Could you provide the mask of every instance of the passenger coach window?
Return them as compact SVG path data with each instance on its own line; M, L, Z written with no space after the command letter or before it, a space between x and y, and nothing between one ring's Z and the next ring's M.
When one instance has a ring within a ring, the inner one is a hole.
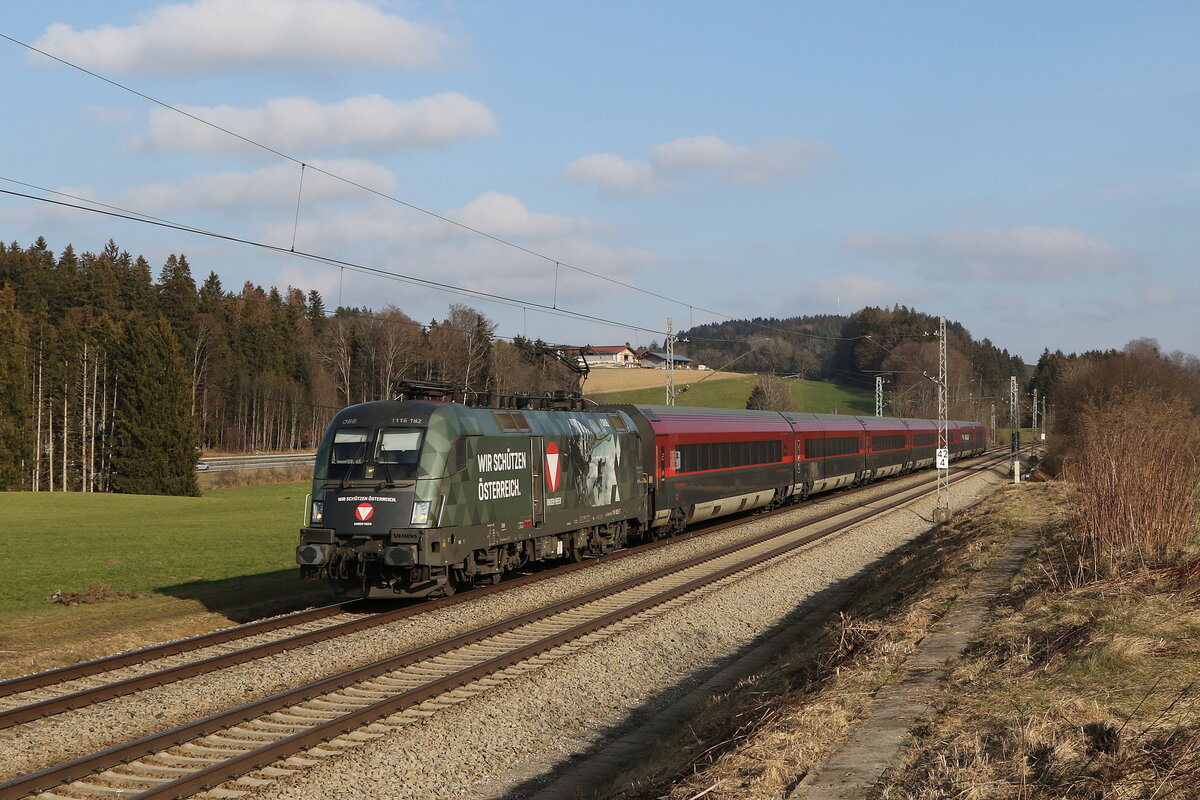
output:
M905 437L902 435L892 435L890 436L876 436L872 438L872 451L878 451L902 449L905 447Z
M763 441L687 444L680 444L677 451L681 460L678 471L684 473L776 463L782 460L782 444L779 440Z

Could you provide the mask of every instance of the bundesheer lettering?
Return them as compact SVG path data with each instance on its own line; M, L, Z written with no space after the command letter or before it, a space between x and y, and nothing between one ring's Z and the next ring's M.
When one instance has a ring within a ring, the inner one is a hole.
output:
M477 454L478 471L487 472L506 471L524 469L528 468L527 453L507 451L502 453L483 453Z
M478 500L483 501L521 496L521 489L520 482L514 478L509 480L481 481L478 485Z

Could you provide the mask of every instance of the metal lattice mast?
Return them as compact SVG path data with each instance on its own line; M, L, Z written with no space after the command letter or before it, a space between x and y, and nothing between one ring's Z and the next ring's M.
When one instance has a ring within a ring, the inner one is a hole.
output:
M996 426L997 422L996 415L996 407L995 402L992 402L990 409L990 441L993 447L996 443Z
M1035 386L1033 393L1032 427L1036 433L1039 428L1039 411L1038 390Z
M880 419L883 415L883 379L881 375L877 375L875 380L876 384L875 397L875 416Z
M947 379L947 349L946 316L939 316L939 373L937 386L938 392L938 420L937 463L937 499L935 519L939 517L948 518L947 498L949 465L948 438Z
M666 343L667 367L666 394L666 404L674 407L676 395L676 391L674 371L675 369L673 323L673 318L668 317L666 323Z
M1020 479L1019 458L1019 435L1018 394L1016 376L1010 376L1010 457L1012 462L1013 476L1014 483L1019 483Z

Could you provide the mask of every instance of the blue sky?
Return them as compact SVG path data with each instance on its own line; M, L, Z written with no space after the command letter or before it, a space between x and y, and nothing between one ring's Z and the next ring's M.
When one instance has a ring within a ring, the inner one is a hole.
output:
M676 329L727 317L790 316L899 303L951 318L1032 362L1044 349L1110 348L1147 335L1169 350L1200 351L1194 320L1200 278L1200 5L1189 3L972 3L630 2L275 0L55 2L6 4L0 32L278 151L278 156L2 39L0 97L7 112L0 130L0 188L50 198L52 190L214 232L472 290L515 298L529 307L505 305L251 247L0 194L0 236L25 246L42 234L52 247L97 251L109 238L159 268L169 253L186 253L198 280L215 270L232 291L245 283L320 289L328 305L397 306L419 320L445 316L448 303L470 304L498 323L498 331L566 343L650 343L673 316ZM302 161L391 198L311 170Z

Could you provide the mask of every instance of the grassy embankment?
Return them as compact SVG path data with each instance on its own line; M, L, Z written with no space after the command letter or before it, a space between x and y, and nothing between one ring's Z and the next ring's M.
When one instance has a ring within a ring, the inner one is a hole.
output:
M1033 553L966 655L957 663L946 686L873 796L899 800L938 800L942 798L1195 798L1200 781L1200 606L1194 576L1169 568L1071 586L1063 557L1078 541L1077 520L1071 511L1077 491L1062 484L1033 482L1012 486L897 555L820 636L797 639L779 659L712 702L674 738L662 741L599 797L688 799L708 790L712 797L763 800L785 796L851 731L881 687L903 678L902 663L944 612L969 591L973 576L1014 532L1031 532L1039 538Z
M821 413L874 414L874 395L868 391L833 384L803 380L787 381L792 392L795 410ZM676 405L727 408L745 408L748 399L758 380L758 376L749 375L741 377L707 380L692 387L679 386L686 391L676 397ZM653 387L626 391L587 394L588 398L600 403L662 404L666 401L663 387Z
M66 663L180 636L186 636L275 613L330 601L324 586L301 581L292 557L308 484L303 482L211 490L196 498L70 493L5 493L6 524L0 534L0 544L9 555L5 579L0 585L0 677ZM90 593L89 601L73 606L48 599L57 592L65 596Z

